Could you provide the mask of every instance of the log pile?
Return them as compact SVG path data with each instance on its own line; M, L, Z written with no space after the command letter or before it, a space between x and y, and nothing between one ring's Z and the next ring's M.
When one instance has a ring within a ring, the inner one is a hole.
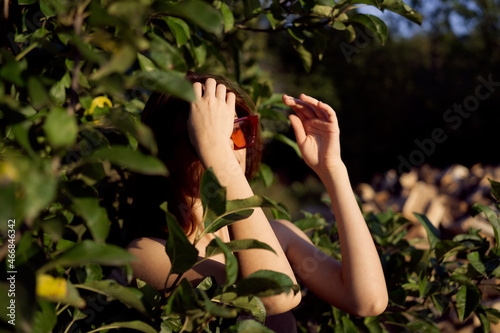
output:
M493 208L495 200L491 192L491 185L488 178L500 182L500 166L485 166L478 164L470 168L460 165L453 165L443 170L438 169L425 165L398 176L396 171L392 170L383 175L376 176L370 184L361 183L354 190L361 200L363 211L376 213L386 211L390 208L413 222L406 237L408 239L417 238L426 239L425 229L418 223L413 213L425 214L437 229L441 231L442 238L451 238L457 234L469 233L470 228L479 229L481 234L493 241L495 236L491 225L482 214L472 217L470 211L471 206L476 203L482 204ZM452 332L469 333L476 332L480 324L478 319L474 317L474 322L459 329L460 325L454 320L440 324L440 332ZM482 304L500 310L500 293L484 291ZM500 324L492 324L489 332L500 333ZM428 247L428 243L418 243L423 247ZM499 280L493 280L492 284L497 284Z
M491 193L490 179L500 181L500 166L484 166L478 163L470 168L460 165L454 165L442 170L425 165L419 168L415 168L410 171L399 176L395 170L391 170L384 175L376 175L370 184L361 182L354 190L361 200L363 211L376 213L386 211L390 208L395 212L399 212L405 217L415 223L409 231L408 238L418 237L425 238L425 231L417 222L413 213L425 214L437 229L450 236L462 233L468 233L470 228L480 229L485 236L494 237L493 229L488 221L481 215L472 218L469 210L473 204L478 203L493 207L494 199Z

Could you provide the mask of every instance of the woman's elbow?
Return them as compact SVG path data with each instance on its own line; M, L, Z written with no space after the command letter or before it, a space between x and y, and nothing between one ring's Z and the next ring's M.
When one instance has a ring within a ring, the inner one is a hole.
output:
M269 316L284 313L293 309L301 302L302 297L300 291L294 294L294 292L292 291L287 294L283 293L271 296L264 297L260 298L263 303L266 310L266 315Z
M352 314L361 317L372 317L377 316L381 314L386 310L388 303L388 296L387 291L384 291L364 299L363 303L356 307Z

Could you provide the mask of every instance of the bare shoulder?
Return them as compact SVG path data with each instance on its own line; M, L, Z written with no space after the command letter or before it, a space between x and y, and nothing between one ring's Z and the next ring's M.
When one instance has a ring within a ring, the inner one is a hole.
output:
M166 285L165 282L169 274L171 263L170 259L166 253L165 248L166 240L158 238L148 238L144 237L135 239L129 243L126 249L138 259L131 263L134 273L134 277L139 278L159 290L165 289L165 285L169 286L175 279L177 275L173 274ZM216 257L204 260L182 275L195 285L202 281L206 276L214 276L218 283L223 283L225 279L225 266L223 260L224 256L221 254L222 260L218 261ZM203 259L201 256L199 260Z
M143 280L154 286L155 288L160 290L164 288L166 276L167 276L170 269L170 261L164 249L165 247L166 240L157 238L151 238L144 237L131 240L126 249L138 259L131 263L134 272L134 276Z

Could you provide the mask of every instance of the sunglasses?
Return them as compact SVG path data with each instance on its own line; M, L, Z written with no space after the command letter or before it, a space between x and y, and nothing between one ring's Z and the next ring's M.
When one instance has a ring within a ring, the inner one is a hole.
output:
M258 115L251 115L249 116L242 117L234 120L233 131L231 137L234 144L234 150L244 149L250 147L254 144L258 126Z

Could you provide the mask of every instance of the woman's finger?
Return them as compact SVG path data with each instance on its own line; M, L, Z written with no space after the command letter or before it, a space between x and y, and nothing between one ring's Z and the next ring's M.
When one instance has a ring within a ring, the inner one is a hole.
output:
M300 100L313 106L314 106L313 109L317 117L321 119L328 120L329 120L329 116L327 112L319 106L320 101L312 97L305 94L302 94L299 96Z
M306 135L304 127L302 121L298 117L294 115L290 115L289 118L290 121L296 137L296 142L300 145L306 139Z
M299 99L296 99L290 96L284 95L283 98L284 103L288 106L292 108L302 120L313 118L315 117L315 112L312 106L307 103L304 102Z
M193 88L196 98L198 99L202 97L203 95L203 87L201 83L200 82L196 82L193 84Z
M221 84L218 84L216 88L216 95L215 95L217 99L222 101L226 101L226 93L227 89L225 85Z
M216 95L216 89L217 85L216 81L212 78L210 78L206 80L205 85L205 90L204 97L215 97Z
M232 92L228 92L226 98L226 102L231 109L235 109L235 103L236 97L234 93Z
M338 124L336 113L331 106L325 103L319 101L318 106L319 107L326 112L329 118L329 121L334 123Z

